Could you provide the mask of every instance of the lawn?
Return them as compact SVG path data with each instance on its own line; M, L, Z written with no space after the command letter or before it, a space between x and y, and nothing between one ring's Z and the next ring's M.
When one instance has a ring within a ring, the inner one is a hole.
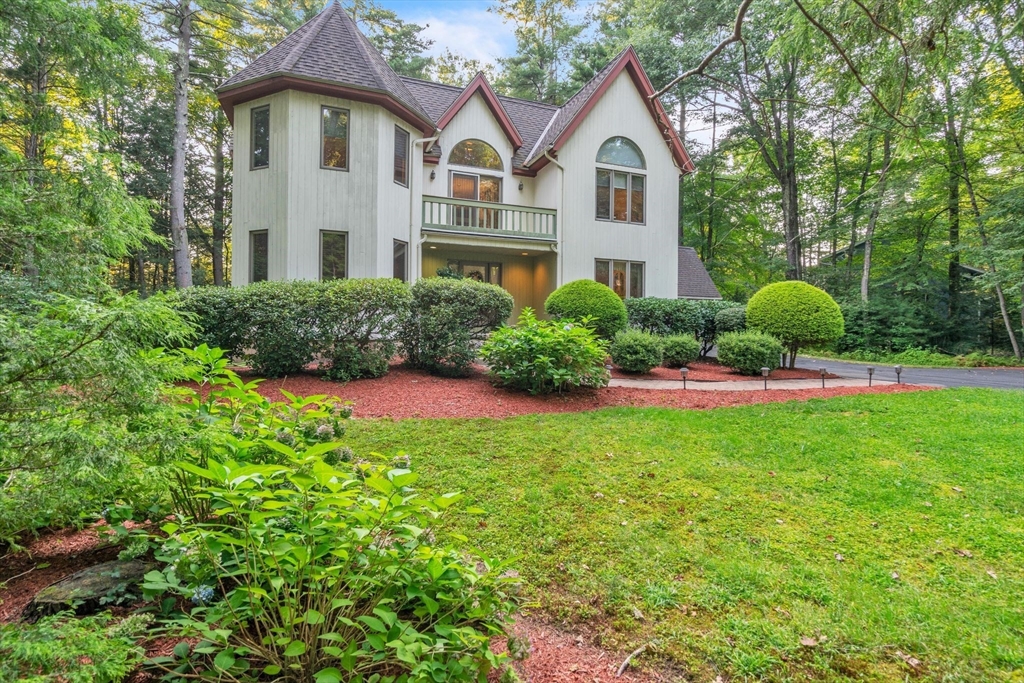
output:
M1024 401L1020 392L950 390L897 395L859 396L701 411L620 408L586 413L469 420L362 420L348 433L356 452L407 453L433 491L464 490L489 513L484 519L466 517L457 524L486 554L517 557L528 601L551 618L586 625L608 647L631 649L653 639L658 654L702 681L719 675L777 680L901 680L914 673L928 680L1024 680Z

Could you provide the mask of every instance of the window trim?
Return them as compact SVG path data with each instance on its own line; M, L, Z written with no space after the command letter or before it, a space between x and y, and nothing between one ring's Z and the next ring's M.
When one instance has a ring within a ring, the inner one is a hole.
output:
M319 229L318 248L318 281L324 281L323 274L323 260L324 254L323 239L325 234L339 234L345 236L345 261L344 265L345 273L344 277L340 278L332 278L345 280L350 279L350 244L348 231L334 230L327 230Z
M250 230L248 241L249 250L248 255L249 258L248 271L249 278L248 279L249 284L265 281L269 281L269 232L266 228L261 230ZM262 235L266 236L267 242L267 277L262 280L256 280L254 269L255 264L253 243L256 235Z
M594 258L594 280L597 281L597 264L602 261L609 264L609 284L606 285L614 291L614 288L611 283L614 276L614 263L617 261L626 263L626 295L623 299L638 298L644 298L646 291L646 278L647 270L645 261L609 258ZM632 276L632 269L635 264L642 268L642 281L641 285L643 290L639 296L634 295L631 290Z
M611 223L638 225L642 226L646 225L647 211L646 199L648 186L646 173L634 173L631 167L603 164L598 164L595 168L594 182L595 196L594 208L596 221ZM626 211L626 220L615 220L614 215L615 173L626 175L627 180L626 187L626 196L627 200ZM610 174L609 183L609 218L604 218L597 216L597 201L598 171L605 171ZM632 192L633 176L643 177L644 191L643 222L632 221Z
M321 104L320 121L320 139L319 150L320 154L319 165L320 169L325 170L346 172L350 171L351 148L350 144L351 140L350 134L351 114L350 109ZM346 116L346 163L344 167L324 165L324 145L325 135L324 128L325 118L324 114L327 110L339 112L344 112Z
M397 161L397 134L400 132L405 135L405 181L404 183L397 180L395 172L397 169L393 169L393 182L402 187L409 188L410 170L411 163L410 160L410 143L412 138L410 132L396 124L394 128L396 133L395 147L395 151L393 163Z
M270 156L269 152L271 135L270 132L270 103L250 108L250 120L249 124L250 128L249 142L250 146L249 151L249 171L268 169L270 166ZM255 146L255 129L254 120L257 112L267 111L268 120L267 125L267 164L258 166L254 166Z

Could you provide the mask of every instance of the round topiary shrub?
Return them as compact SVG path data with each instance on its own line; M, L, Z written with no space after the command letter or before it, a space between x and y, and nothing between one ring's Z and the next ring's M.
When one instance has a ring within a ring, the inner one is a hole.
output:
M844 334L844 320L840 308L828 293L807 283L799 281L787 281L771 284L761 289L750 299L746 311L746 321L748 329L767 333L777 338L789 352L789 366L793 367L797 350L802 346L832 343Z
M586 317L592 318L590 323L601 337L610 339L627 326L627 313L625 305L615 292L605 285L592 280L583 279L564 284L549 295L545 303L546 312L557 319L570 319L578 321Z
M715 328L718 333L735 332L746 330L746 308L742 306L736 306L718 311L715 316Z
M686 335L674 335L662 338L663 356L663 363L666 367L675 368L687 366L697 360L700 355L701 346L695 337Z
M748 331L744 332L730 332L720 335L717 344L719 362L746 375L761 375L761 368L767 367L771 370L778 368L783 348L779 341L772 336L761 332Z
M661 365L664 356L661 338L647 332L632 329L622 331L615 335L609 350L613 361L622 371L638 373L648 373L652 368Z

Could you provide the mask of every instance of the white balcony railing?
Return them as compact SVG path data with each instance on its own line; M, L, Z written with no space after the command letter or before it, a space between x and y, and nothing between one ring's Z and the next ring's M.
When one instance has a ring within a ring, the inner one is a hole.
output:
M424 196L422 203L422 228L461 232L477 233L497 236L552 240L556 239L556 210L506 204L483 202L434 196Z

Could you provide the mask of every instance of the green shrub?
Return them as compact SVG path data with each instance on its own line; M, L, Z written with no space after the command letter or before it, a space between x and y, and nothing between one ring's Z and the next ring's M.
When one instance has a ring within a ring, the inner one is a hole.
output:
M734 306L719 310L715 315L715 324L716 334L728 332L740 332L746 330L746 308L742 306Z
M697 360L700 355L701 345L693 336L685 335L673 335L662 338L663 357L663 363L666 367L675 368L687 366Z
M234 440L210 445L207 458L177 465L191 489L182 499L206 503L198 515L192 506L177 509L179 523L163 525L157 557L167 567L147 573L144 588L148 596L188 610L171 615L171 624L180 636L199 639L194 648L183 641L170 656L153 660L156 666L189 677L265 678L283 682L381 680L436 681L478 681L507 659L490 651L491 637L501 635L516 606L510 596L516 581L503 564L477 557L451 544L466 540L445 531L447 522L460 505L462 494L425 495L413 488L418 479L405 462L395 466L345 458L341 441L302 437L325 431L312 399L293 399L295 405L312 403L314 408L294 412L295 427L289 435L243 421ZM237 386L231 382L210 393L214 404L235 400ZM275 461L263 461L265 452L276 453Z
M314 358L316 350L315 339L315 302L320 283L308 281L268 281L250 284L241 289L238 313L245 326L242 343L244 357L255 373L270 377L274 377L301 372Z
M197 345L205 344L212 348L221 348L230 356L236 356L241 352L246 333L246 321L239 311L243 289L227 287L205 286L195 286L175 291L167 295L169 301L175 309L192 316L197 330Z
M764 332L777 338L789 351L791 368L795 362L795 357L799 347L818 344L825 345L839 339L844 334L844 319L838 304L824 291L802 281L787 281L772 284L760 289L747 304L747 324L749 329Z
M513 306L513 297L501 287L468 279L438 278L419 279L411 288L412 300L411 313L400 334L403 353L409 365L443 376L465 376L476 355L477 345L506 321L511 314Z
M39 683L59 682L70 683L119 683L143 661L144 649L135 643L152 619L147 615L135 615L116 623L108 612L78 619L71 611L43 618L35 624L16 623L0 625L0 681L31 681Z
M563 285L550 294L545 303L545 311L556 319L578 321L584 318L590 319L597 334L606 339L610 339L627 326L627 315L625 305L615 292L605 285L592 280L583 279L574 281Z
M628 313L630 326L644 331L663 336L693 334L701 343L701 357L706 356L714 344L718 332L715 321L718 312L724 310L743 306L734 302L716 300L662 299L652 297L627 299L625 303Z
M361 377L378 377L387 373L390 361L397 353L397 337L409 315L412 298L408 285L394 278L371 278L328 281L322 284L316 293L314 308L316 339L315 350L325 361L326 376L331 379L346 381Z
M746 375L759 375L763 367L776 370L780 365L780 360L783 348L779 341L772 336L764 333L753 331L744 332L728 332L719 336L717 345L719 362Z
M617 333L610 346L610 354L614 363L623 371L638 373L647 373L653 368L662 364L664 355L661 339L655 335L638 330L625 330Z
M502 386L528 391L532 394L549 393L577 387L602 387L607 385L609 377L604 362L607 355L607 342L598 338L585 319L579 323L538 320L531 308L523 310L515 327L503 327L493 333L481 348L481 356L489 366L489 373Z

